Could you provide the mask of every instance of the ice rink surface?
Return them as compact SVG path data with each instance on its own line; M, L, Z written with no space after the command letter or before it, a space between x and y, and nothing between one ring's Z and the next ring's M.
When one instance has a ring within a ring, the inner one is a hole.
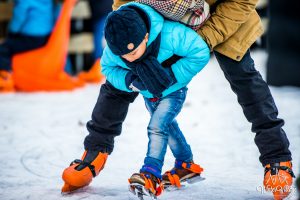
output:
M83 140L87 133L85 124L89 119L99 91L100 85L91 85L73 92L49 93L20 93L0 95L0 200L55 200L59 199L70 200L86 199L91 200L118 200L137 199L129 194L127 180L131 174L138 171L142 165L148 141L146 130L149 117L140 95L131 106L121 136L116 138L115 150L109 157L105 168L89 187L85 188L80 192L65 196L59 194L62 185L61 172L76 158L80 158L83 152ZM249 199L272 199L272 195L262 191L263 169L258 159L259 153L254 143L254 133L250 132L251 127L244 117L236 98L215 59L213 57L208 65L196 76L190 84L186 102L184 107L177 119L181 128L192 148L195 162L199 163L205 170L203 174L206 180L177 191L166 192L158 199L165 200L189 200L210 199L214 200L223 199L234 200ZM290 148L293 154L294 172L299 175L300 163L300 88L290 87L270 87L279 111L279 116L286 121L284 128L290 140ZM265 65L267 54L262 51L254 51L252 55L256 63L256 67L265 78ZM170 169L173 165L174 160L169 150L166 155L164 170ZM296 199L296 194L292 194L289 199Z

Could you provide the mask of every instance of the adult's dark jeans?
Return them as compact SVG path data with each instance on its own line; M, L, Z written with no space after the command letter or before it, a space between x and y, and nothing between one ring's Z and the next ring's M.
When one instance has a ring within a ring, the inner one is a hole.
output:
M139 94L135 92L130 93L119 90L113 87L112 84L107 81L102 85L100 91L96 104L92 113L92 119L87 123L87 127L89 134L85 139L84 143L85 149L106 152L110 154L113 150L114 146L114 138L121 134L122 128L122 124L126 117L130 103L132 103Z
M285 122L281 119L277 118L278 112L268 86L254 66L254 62L251 57L248 50L246 54L240 62L231 59L219 53L214 52L221 68L230 84L232 89L237 95L239 104L240 104L248 121L252 123L252 131L256 133L255 142L261 154L260 159L263 165L276 162L291 160L291 154L288 148L289 142L285 133L282 128ZM87 123L87 127L89 131L89 135L85 138L85 149L98 150L110 153L113 151L114 141L114 137L121 134L122 124L126 117L129 105L135 98L139 94L123 92L114 88L108 81L101 88L100 94L92 115L92 120Z
M13 55L19 53L35 49L43 46L47 43L49 36L30 36L19 34L9 34L5 41L4 42L0 44L0 70L4 70L11 71L12 69L12 59Z
M263 165L278 162L291 160L291 153L289 150L289 142L285 133L282 127L284 125L284 121L278 118L278 111L268 86L259 73L255 68L254 62L250 55L249 49L242 60L238 62L227 57L217 52L214 53L220 66L223 71L226 78L229 82L232 90L237 95L238 101L242 108L245 116L250 123L252 123L252 132L256 133L254 140L261 154L259 159Z

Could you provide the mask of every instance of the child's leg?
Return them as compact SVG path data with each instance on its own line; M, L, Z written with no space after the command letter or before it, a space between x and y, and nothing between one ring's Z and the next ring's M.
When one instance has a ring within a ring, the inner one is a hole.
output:
M163 167L164 157L167 149L170 127L173 122L175 118L181 110L182 107L185 100L187 88L183 88L155 102L151 102L149 99L145 98L146 107L149 111L151 115L151 119L148 126L148 138L149 138L147 155L144 161L144 166L150 166L154 168L161 173L162 165Z
M171 125L170 124L169 131L168 144L176 160L182 161L185 162L189 162L193 161L193 155L190 146L187 142L183 134L180 129L176 120L174 120Z
M198 164L194 163L193 159L193 155L189 144L187 143L185 138L180 129L176 120L174 120L169 128L169 134L168 143L173 154L175 158L175 163L174 167L170 170L166 171L162 176L162 182L166 187L171 186L175 186L179 188L181 187L181 183L186 181L189 183L193 183L203 179L200 176L203 170Z
M149 111L151 115L151 119L148 126L148 136L149 138L147 155L144 161L144 166L140 169L140 173L134 173L129 179L130 187L132 191L136 194L143 193L141 194L147 193L151 196L155 195L156 196L160 195L162 191L162 179L161 172L168 143L168 139L171 125L175 118L177 116L181 109L186 96L186 92L187 88L183 88L175 92L154 102L150 99L144 98L146 106Z

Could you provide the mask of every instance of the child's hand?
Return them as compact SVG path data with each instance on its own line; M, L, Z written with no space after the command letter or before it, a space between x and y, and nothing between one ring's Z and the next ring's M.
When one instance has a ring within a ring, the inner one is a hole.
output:
M133 80L133 81L131 85L135 88L136 88L140 91L144 90L148 90L147 89L143 83L138 76Z
M136 75L131 71L129 71L126 76L125 79L126 85L128 88L129 89L133 91L138 92L142 90L147 90L147 89L143 83L137 75Z

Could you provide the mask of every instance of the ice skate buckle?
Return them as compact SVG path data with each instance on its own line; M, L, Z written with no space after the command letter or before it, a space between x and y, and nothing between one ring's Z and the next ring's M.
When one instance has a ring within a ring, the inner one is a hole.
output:
M72 162L71 162L70 166L76 164L83 165L84 168L87 167L89 168L94 178L95 176L96 178L95 166L90 164L90 163L82 161L83 160L77 159L75 160Z
M271 175L274 175L278 174L279 170L282 170L288 172L294 179L295 177L295 176L291 168L290 168L286 166L280 166L279 163L275 163L275 164L270 165L270 167L265 167L265 174L269 171L271 171Z

